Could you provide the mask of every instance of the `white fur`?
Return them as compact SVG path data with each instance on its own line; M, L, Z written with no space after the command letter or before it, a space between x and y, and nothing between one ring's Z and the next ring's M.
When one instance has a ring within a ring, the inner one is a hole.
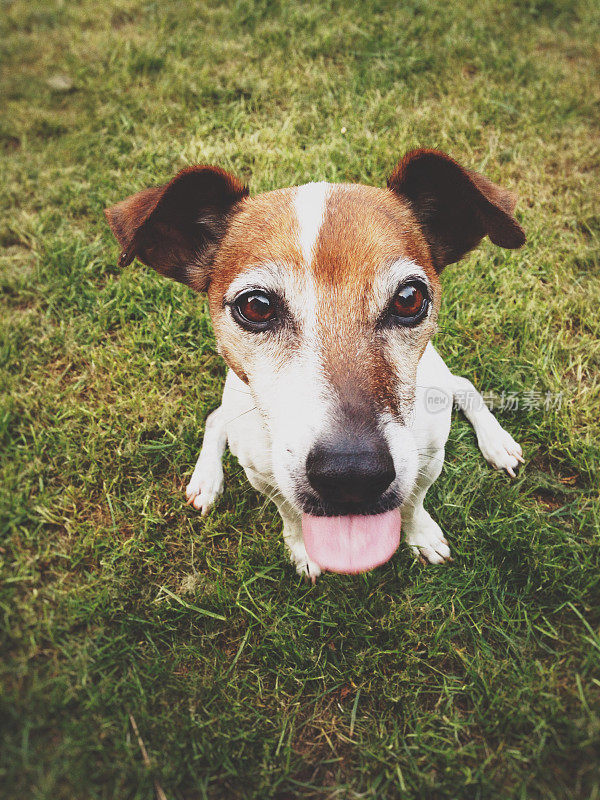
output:
M315 246L324 218L327 198L331 190L331 184L324 182L311 183L298 187L294 201L295 208L299 230L299 241L306 265L310 264L312 260Z
M186 494L188 503L201 512L203 516L207 514L210 508L222 491L224 479L222 465L222 460L227 440L227 421L225 417L227 409L221 406L209 415L206 421L205 434L202 449L191 478L186 488Z
M377 313L388 304L400 285L412 279L417 279L425 283L425 285L431 288L429 279L424 269L411 259L404 257L392 263L389 268L379 272L374 281L372 296L372 312Z
M320 573L319 567L308 559L302 538L301 511L289 499L287 487L281 485L273 460L272 436L255 404L248 387L230 371L227 377L221 406L209 419L203 447L188 488L188 498L205 513L214 501L222 485L221 459L225 437L232 452L238 459L253 486L266 494L276 503L284 522L284 540L298 572L314 580ZM414 411L403 435L410 438L415 456L413 489L401 508L405 538L415 554L430 563L441 563L451 558L448 544L440 528L423 507L423 500L428 489L441 472L444 458L444 448L450 428L452 406L455 399L464 398L465 380L452 374L433 346L429 343L419 363ZM506 469L512 476L519 462L523 461L521 448L499 424L485 406L481 397L469 383L475 410L464 410L473 425L484 457L497 469ZM307 396L303 395L287 420L287 428L301 429L296 416ZM429 401L432 392L447 397L447 402L440 405ZM408 442L391 442L393 449L402 449ZM301 380L295 384L296 390L300 388Z
M275 338L237 337L237 355L249 378L248 386L229 371L220 408L208 418L203 447L187 490L188 502L206 514L223 487L221 461L226 441L244 469L251 484L275 502L283 521L283 538L297 571L315 580L321 571L308 557L303 540L298 491L306 480L306 459L312 447L333 426L340 401L326 376L322 356L327 331L318 315L320 301L335 309L336 297L320 295L310 268L333 186L327 183L312 183L295 189L294 206L297 219L298 243L305 264L291 266L266 262L246 267L228 287L225 299L228 303L247 288L276 292L283 299L293 321L293 334L283 331L280 336L294 335L294 346L282 349ZM401 415L380 414L378 421L388 443L397 476L391 488L405 499L401 509L405 539L416 555L434 564L450 559L449 546L439 526L423 507L424 496L441 471L455 397L474 427L482 453L493 466L506 469L512 476L522 456L520 446L500 427L468 380L454 377L430 343L418 363L418 339L435 331L435 317L431 309L418 334L410 329L397 328L379 332L394 372L407 382L397 385ZM430 284L425 270L409 259L402 258L389 265L383 264L367 294L373 325L390 302L400 283L414 277ZM353 369L359 363L350 351L343 354ZM463 401L468 390L470 403Z
M269 262L248 267L237 276L230 284L224 297L225 302L231 302L240 294L245 291L259 288L268 291L275 291L279 290L281 282L281 266L277 264Z

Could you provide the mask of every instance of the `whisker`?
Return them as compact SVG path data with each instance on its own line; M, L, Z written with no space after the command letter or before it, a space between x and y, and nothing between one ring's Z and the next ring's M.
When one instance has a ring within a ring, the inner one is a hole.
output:
M254 406L242 412L236 416L229 420L222 424L226 426L230 424L240 418L246 414L256 410L256 406Z

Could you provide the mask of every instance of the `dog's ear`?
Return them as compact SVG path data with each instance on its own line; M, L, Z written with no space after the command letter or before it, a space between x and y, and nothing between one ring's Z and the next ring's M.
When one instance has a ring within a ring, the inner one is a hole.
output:
M236 203L248 195L248 189L234 177L220 168L207 166L195 166L181 171L167 184L147 189L127 198L104 212L112 230L122 248L118 266L128 266L136 256L140 261L167 276L183 283L198 291L206 290L210 277L211 262L223 236Z
M462 256L477 245L486 234L494 244L506 248L518 248L525 243L525 233L513 216L516 196L496 185L480 174L463 168L447 155L435 150L420 149L410 152L401 160L387 181L388 187L408 202L428 241L435 267L439 272L448 264L458 261Z

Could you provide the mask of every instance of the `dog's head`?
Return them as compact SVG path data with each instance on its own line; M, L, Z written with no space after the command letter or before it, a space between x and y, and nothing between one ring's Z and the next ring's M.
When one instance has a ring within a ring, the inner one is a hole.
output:
M120 262L124 267L136 257L142 262L208 296L218 347L229 366L248 386L271 437L273 471L280 490L298 510L321 516L375 515L400 506L414 485L418 463L409 423L413 407L418 363L435 329L440 300L440 272L488 236L497 245L513 249L524 244L525 235L513 216L514 196L435 150L417 150L404 157L392 174L385 189L353 184L312 183L250 197L246 188L228 173L214 167L194 167L179 173L169 184L143 191L107 210L106 216L123 250Z

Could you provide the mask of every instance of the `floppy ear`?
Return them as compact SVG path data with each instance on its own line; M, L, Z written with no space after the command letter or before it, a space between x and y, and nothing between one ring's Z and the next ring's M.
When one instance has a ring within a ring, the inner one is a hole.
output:
M140 261L167 276L183 283L198 291L206 290L210 277L210 267L235 205L248 194L248 189L234 177L220 168L207 166L195 166L179 172L168 184L147 189L127 198L104 212L112 230L122 248L118 266L128 266L136 256Z
M399 163L387 182L389 188L408 201L428 240L435 267L439 272L448 264L458 261L463 255L477 245L486 234L494 244L510 249L521 247L525 241L525 233L512 215L516 204L516 196L496 185L480 174L463 168L447 155L435 150L420 149L408 153Z

